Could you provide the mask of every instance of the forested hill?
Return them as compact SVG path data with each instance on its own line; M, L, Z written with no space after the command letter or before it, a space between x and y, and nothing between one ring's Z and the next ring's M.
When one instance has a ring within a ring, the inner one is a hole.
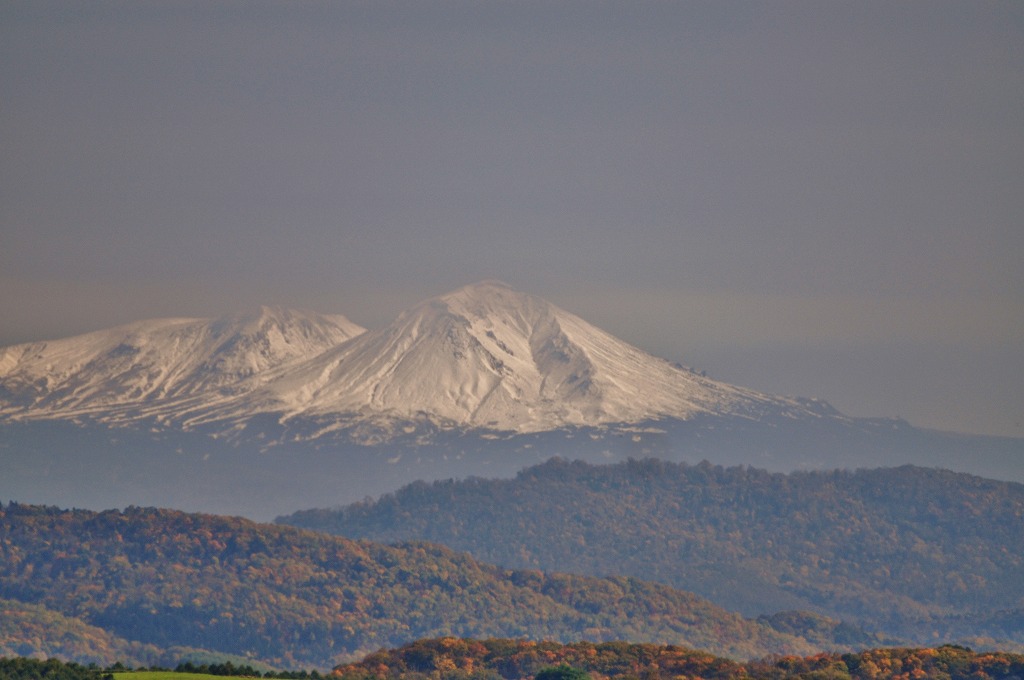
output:
M602 680L657 680L679 678L710 680L1018 680L1024 676L1024 656L1004 653L976 653L965 647L947 646L936 648L884 648L844 654L833 653L801 658L790 656L739 663L683 647L617 642L598 644L584 642L565 645L550 642L536 643L519 640L474 640L447 638L417 641L398 649L382 650L358 662L335 669L341 680L424 680L432 678L487 680L529 680L548 668L547 676L566 679L590 676Z
M98 627L89 625L82 621L47 609L39 605L0 599L0 657L10 657L33 655L45 658L56 658L72 660L84 664L93 663L104 666L120 661L136 665L142 664L151 665L165 661L157 648L151 645L133 644ZM185 656L184 650L177 650L181 656Z
M424 543L390 547L281 526L258 524L241 519L138 508L98 513L12 504L0 508L0 598L36 605L108 632L112 638L159 647L186 646L237 655L281 667L326 667L363 653L423 637L446 635L568 640L626 639L680 644L741 658L781 652L805 653L818 648L801 638L776 631L766 624L741 618L691 594L629 578L597 578L500 569L444 547Z
M963 474L912 467L871 470L776 474L744 467L727 468L647 460L601 466L555 460L523 471L514 479L415 483L383 498L338 509L301 512L279 521L349 536L383 541L422 540L441 542L487 561L513 568L538 568L594 574L619 573L670 584L749 615L784 610L814 609L923 644L973 638L973 644L993 644L997 640L1024 643L1024 485L987 480Z

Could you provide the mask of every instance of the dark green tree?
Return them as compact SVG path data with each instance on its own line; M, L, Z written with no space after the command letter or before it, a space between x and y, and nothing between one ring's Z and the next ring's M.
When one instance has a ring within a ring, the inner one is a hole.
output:
M572 667L566 664L562 664L558 666L543 668L536 675L534 680L590 680L590 675L585 671L581 669Z

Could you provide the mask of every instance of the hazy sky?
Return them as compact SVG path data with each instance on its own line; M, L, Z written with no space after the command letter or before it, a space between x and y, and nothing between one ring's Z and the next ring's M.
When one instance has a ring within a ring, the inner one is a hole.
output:
M495 278L548 299L628 341L726 380L772 392L823 397L851 415L901 416L923 426L1024 437L1024 2L686 2L604 1L342 2L61 2L1 0L0 16L0 344L64 336L140 318L218 314L270 303L343 313L365 326L382 325L408 304L481 279Z

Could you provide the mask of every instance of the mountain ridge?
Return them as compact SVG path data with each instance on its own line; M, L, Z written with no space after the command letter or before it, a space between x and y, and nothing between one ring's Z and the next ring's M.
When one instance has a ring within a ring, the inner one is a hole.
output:
M291 376L269 381L258 393L286 413L285 420L299 416L330 418L339 414L370 412L402 422L425 417L440 425L524 433L574 426L635 423L662 417L686 419L703 412L743 414L771 407L800 411L805 405L798 400L777 398L713 381L635 348L542 299L516 291L501 282L484 281L420 303L402 313L393 324L361 336L299 366Z
M391 491L414 480L506 476L556 455L596 463L648 457L677 461L751 465L776 471L915 464L1024 482L1024 439L950 435L921 430L897 419L847 417L822 400L776 397L714 380L628 345L552 304L495 282L481 282L413 305L387 326L367 332L344 317L269 308L219 319L178 319L144 322L67 339L0 347L0 498L96 507L148 504L266 519L305 508L350 502Z
M235 518L139 507L99 512L13 504L0 505L0 598L47 609L141 646L197 648L238 655L283 667L328 666L391 645L433 635L501 636L537 639L665 641L699 647L742 659L771 652L810 653L821 646L725 610L702 598L658 584L617 577L602 578L502 569L441 546L421 542L390 546Z
M427 420L438 426L526 433L560 428L641 422L665 417L686 420L703 413L755 419L771 411L798 417L843 416L817 400L772 396L710 379L629 345L550 303L496 281L483 281L424 301L402 312L392 324L367 332L344 317L266 308L253 315L239 315L212 320L174 319L146 321L66 339L4 348L0 357L0 416L13 420L89 416L101 422L123 422L151 417L187 428L221 423L226 431L256 415L274 414L284 422L301 418L332 422L318 431L327 432L368 419L400 432L403 422Z
M601 466L554 459L523 470L511 479L473 479L412 483L393 493L333 510L307 510L277 520L287 524L363 540L438 542L507 568L532 568L592 574L616 573L661 582L696 593L751 616L791 609L816 611L921 644L934 644L933 631L943 631L943 640L960 639L982 630L1024 645L1024 524L1024 484L911 466L880 470L774 473L754 468L680 464L650 459Z
M341 316L263 306L253 312L208 319L174 318L145 320L69 338L22 344L0 349L0 416L15 420L92 415L111 422L142 417L175 409L209 394L220 394L246 388L246 382L274 367L317 353L360 334L366 330Z

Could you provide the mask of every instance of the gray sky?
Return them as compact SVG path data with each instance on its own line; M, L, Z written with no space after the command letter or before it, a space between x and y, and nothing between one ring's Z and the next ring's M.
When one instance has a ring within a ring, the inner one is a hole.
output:
M0 344L63 336L140 318L218 314L268 303L339 312L368 327L385 323L407 304L488 277L542 296L658 355L708 370L711 376L773 392L823 397L851 415L899 416L926 427L1024 436L1024 8L1021 2L573 2L432 2L62 2L1 0L0 10Z

